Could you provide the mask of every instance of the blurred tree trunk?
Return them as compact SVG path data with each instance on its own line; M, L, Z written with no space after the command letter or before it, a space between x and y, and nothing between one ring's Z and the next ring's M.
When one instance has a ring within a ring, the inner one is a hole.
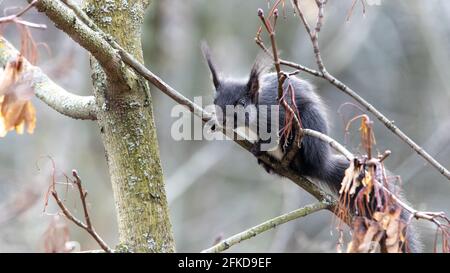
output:
M174 252L175 248L169 215L155 126L153 118L151 98L147 82L127 68L123 67L123 75L116 78L105 74L95 59L91 57L92 77L96 102L98 109L97 116L109 168L118 220L120 243L116 251L151 252ZM149 0L130 0L126 1L118 0L84 0L84 11L107 33L113 36L120 45L142 62L141 29L145 11L149 4Z

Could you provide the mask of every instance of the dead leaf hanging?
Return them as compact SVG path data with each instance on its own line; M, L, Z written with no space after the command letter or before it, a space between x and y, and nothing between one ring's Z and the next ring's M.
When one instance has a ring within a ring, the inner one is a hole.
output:
M36 114L35 109L30 100L33 94L33 90L30 83L27 79L29 75L23 72L24 60L22 55L19 55L16 60L9 61L0 76L0 137L4 137L10 131L15 130L18 134L22 134L25 130L31 134L34 132L36 121Z

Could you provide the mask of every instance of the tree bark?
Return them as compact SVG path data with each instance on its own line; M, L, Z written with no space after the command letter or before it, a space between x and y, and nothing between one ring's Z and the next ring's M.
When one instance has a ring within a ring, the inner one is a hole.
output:
M115 250L120 251L143 252L174 252L175 248L169 215L155 126L153 118L152 105L148 83L142 78L126 67L122 67L122 73L119 77L104 70L92 56L91 63L94 92L97 108L97 117L110 174L118 220L120 245ZM141 27L146 9L149 4L149 0L129 0L125 1L97 0L85 0L84 5L84 10L102 30L109 34L125 49L143 63L141 40Z

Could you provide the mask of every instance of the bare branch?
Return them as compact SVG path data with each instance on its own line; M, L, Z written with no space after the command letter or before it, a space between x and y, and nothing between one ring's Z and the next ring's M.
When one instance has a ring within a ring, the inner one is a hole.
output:
M82 202L83 209L87 228L93 229L92 228L92 223L91 223L87 207L86 199L87 193L83 188L81 182L81 180L76 170L73 170L72 172L72 176L73 176L75 180L74 182L76 185L78 189L80 197L80 199Z
M296 63L284 60L280 60L280 64L294 68L298 69L299 70L306 72L314 76L319 77L323 77L323 74L320 72L315 70L301 65Z
M283 83L285 79L285 78L282 77L281 73L282 73L279 60L278 53L275 36L275 29L271 25L265 17L262 9L258 9L258 16L261 20L265 28L269 35L271 43L272 53L274 63L278 78L278 98L280 101L283 96ZM274 12L275 23L278 16L278 12L277 12L275 14Z
M16 14L13 16L17 17L21 17L24 14L34 6L38 0L33 0L32 2L27 5L27 7L26 7L20 11Z
M206 249L201 252L206 253L217 253L226 250L232 246L256 236L264 232L274 228L280 225L288 222L308 215L321 210L332 207L332 204L325 202L319 202L295 210L264 222L256 226L246 230L242 232L232 236L224 240L210 248Z
M281 162L283 166L288 166L299 151L303 135L301 123L297 107L295 101L295 96L292 87L289 82L287 89L287 93L292 92L292 97L291 99L292 107L286 102L283 86L286 80L289 80L290 76L295 74L298 72L286 73L281 70L279 52L278 54L277 45L275 37L275 30L278 17L278 9L274 7L273 12L269 14L269 19L273 14L273 26L269 20L265 18L264 13L262 9L258 9L258 15L270 38L272 53L272 55L265 46L261 38L261 27L258 31L255 38L256 43L268 54L272 57L277 75L278 83L278 103L283 106L287 114L285 124L281 135L284 135L285 139L285 144L287 144L287 140L292 132L293 127L296 131L295 137L291 148L283 157Z
M391 131L401 139L405 142L431 165L435 168L445 177L450 180L450 172L420 146L417 144L408 136L395 125L393 121L390 120L385 116L378 110L359 95L355 91L348 87L326 71L323 77L332 84L339 89L350 96L362 105L365 109L369 111Z
M86 198L87 193L86 193L81 184L81 179L80 179L76 170L72 170L72 174L74 178L74 182L76 185L79 192L82 203L86 223L84 223L75 217L65 205L58 195L56 189L52 188L51 193L55 200L57 204L60 208L67 219L71 221L78 226L83 229L91 235L104 251L109 253L114 252L103 240L96 232L94 228L91 223L87 207Z
M323 24L324 10L324 6L327 1L321 0L315 0L318 8L318 12L316 25L314 30L312 30L304 15L304 14L299 4L298 0L293 0L294 7L297 11L299 16L311 40L313 47L314 52L319 70L322 73L326 72L325 66L324 66L321 55L318 42L318 35L320 31Z
M93 96L80 96L70 93L55 83L44 74L40 68L32 65L27 61L24 62L25 67L23 73L27 75L27 80L31 83L37 97L52 108L62 114L72 118L94 120L96 119L95 101ZM4 66L11 60L18 57L20 53L4 38L0 36L0 65Z

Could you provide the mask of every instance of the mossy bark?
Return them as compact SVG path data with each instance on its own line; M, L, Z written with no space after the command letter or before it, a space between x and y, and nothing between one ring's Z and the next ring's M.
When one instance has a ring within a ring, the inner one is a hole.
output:
M169 215L155 126L152 111L152 103L147 82L124 65L122 76L118 77L105 73L97 61L91 57L93 87L98 109L97 116L108 164L114 196L118 220L120 243L117 251L148 252L174 252L175 248ZM149 0L85 0L84 5L84 10L105 32L109 34L124 48L142 62L141 31L145 10L149 4Z

